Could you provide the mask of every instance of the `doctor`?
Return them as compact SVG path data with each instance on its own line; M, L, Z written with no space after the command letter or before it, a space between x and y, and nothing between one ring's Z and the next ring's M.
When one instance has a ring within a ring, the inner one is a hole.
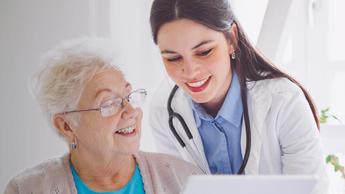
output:
M206 173L222 174L298 174L324 176L325 172L319 133L318 129L319 125L316 109L306 90L293 78L276 67L250 44L234 15L227 0L155 0L152 5L150 19L154 42L158 45L166 71L173 82L165 81L156 93L150 109L150 122L153 129L158 151L178 156L194 163Z

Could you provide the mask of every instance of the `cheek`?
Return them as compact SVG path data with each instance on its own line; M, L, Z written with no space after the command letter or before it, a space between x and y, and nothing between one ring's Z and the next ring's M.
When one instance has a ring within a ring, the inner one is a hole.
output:
M137 119L137 123L141 126L142 119L143 115L142 109L140 108L138 108L138 113L139 111Z
M174 64L165 63L165 68L168 75L175 81L177 81L179 79L179 75L181 75L180 71L181 73L181 71L179 66Z
M91 115L92 113L91 113L87 114L87 113L82 116L81 115L80 121L81 127L88 128L94 128L98 125L95 124L99 123L99 118L95 115ZM94 114L99 114L97 113L93 113Z
M86 117L81 117L80 122L77 128L76 133L78 137L82 141L86 142L93 141L99 136L99 126L98 128L96 124L98 121L97 121L91 117L90 118Z
M206 65L209 71L216 75L221 74L226 74L226 75L230 73L231 66L230 61L230 57L226 54L228 53L217 53L215 54L207 60L207 64Z
M138 108L136 108L137 113L138 112L137 120L140 121L141 121L143 114L143 112L141 108L139 106Z
M105 118L101 121L100 122L100 126L102 126L103 130L109 131L110 130L112 131L116 129L121 119L121 115L119 114L109 117Z
M81 118L81 123L80 121L81 126L79 127L83 127L86 130L91 132L89 133L108 133L108 132L113 130L116 126L119 121L118 115L116 115L112 117L108 117L104 118L100 116L94 116L96 115L92 116Z

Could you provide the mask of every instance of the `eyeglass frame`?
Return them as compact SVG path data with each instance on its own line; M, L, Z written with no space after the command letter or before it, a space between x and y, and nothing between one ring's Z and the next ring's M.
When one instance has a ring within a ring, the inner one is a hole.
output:
M99 111L99 112L103 118L104 117L104 118L112 116L119 112L119 110L123 108L125 106L124 104L124 100L131 104L129 100L130 97L133 93L142 92L145 96L144 95L145 99L147 95L147 91L145 89L142 88L138 89L137 89L129 93L126 97L123 98L119 97L114 97L114 99L121 99L120 107L119 107L118 111L117 111L113 114L108 116L103 116L102 111L102 103L98 108L84 109L80 109L78 110L66 111L58 114L64 114L62 115L73 113L83 112L94 111ZM112 106L110 105L112 104L108 105L106 106Z

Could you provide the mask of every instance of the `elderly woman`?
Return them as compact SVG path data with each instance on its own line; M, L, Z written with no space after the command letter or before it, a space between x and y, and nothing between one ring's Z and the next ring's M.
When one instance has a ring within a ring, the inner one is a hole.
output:
M179 193L188 176L200 172L195 166L168 155L138 152L141 129L142 110L137 107L145 98L147 92L143 89L133 90L131 84L127 82L120 70L114 66L107 39L86 39L73 40L56 48L47 55L44 68L38 75L36 93L44 111L52 124L68 143L70 148L69 154L57 159L53 159L25 171L11 180L5 190L5 194L23 193L86 194L100 193L115 194L133 193L137 194L148 193Z

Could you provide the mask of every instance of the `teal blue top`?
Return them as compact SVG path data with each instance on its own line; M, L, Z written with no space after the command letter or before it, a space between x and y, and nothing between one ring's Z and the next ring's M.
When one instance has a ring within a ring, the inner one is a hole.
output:
M135 171L130 181L122 188L116 191L108 192L96 192L92 190L81 180L71 162L70 164L72 173L75 184L77 191L78 194L145 194L144 187L142 179L138 165L136 165Z

